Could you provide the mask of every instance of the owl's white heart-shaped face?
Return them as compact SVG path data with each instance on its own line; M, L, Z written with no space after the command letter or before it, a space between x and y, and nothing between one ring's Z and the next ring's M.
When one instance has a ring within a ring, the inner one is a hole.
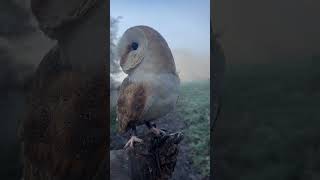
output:
M123 71L128 74L132 74L135 72L141 74L152 73L150 74L165 73L176 73L175 65L173 57L170 49L167 43L163 37L155 30L147 26L134 26L125 31L118 44L118 55L120 59L120 65Z
M144 58L144 53L145 47L143 46L139 46L139 43L135 42L133 42L126 47L128 48L127 51L122 56L120 59L120 65L125 73L126 72L127 72L139 65L142 62Z
M122 69L125 73L127 73L132 69L133 69L139 65L143 60L144 59L147 46L148 40L145 36L144 32L138 29L128 29L124 34L120 40L118 46L118 54L120 58L120 65Z

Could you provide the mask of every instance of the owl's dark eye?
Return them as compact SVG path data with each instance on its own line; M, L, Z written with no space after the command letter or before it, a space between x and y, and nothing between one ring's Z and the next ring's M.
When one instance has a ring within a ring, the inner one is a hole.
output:
M134 42L131 44L131 48L134 50L137 50L138 46L139 46L138 43Z

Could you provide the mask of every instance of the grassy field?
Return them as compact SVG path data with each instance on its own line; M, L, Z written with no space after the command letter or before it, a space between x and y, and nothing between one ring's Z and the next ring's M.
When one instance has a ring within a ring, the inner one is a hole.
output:
M214 136L216 173L215 174L217 179L262 180L287 180L310 179L320 179L320 115L319 111L320 99L320 58L313 57L304 61L295 62L291 61L264 65L228 65L225 80L225 87L223 99L223 108L222 118L217 122Z
M177 108L177 112L179 116L183 119L186 124L187 128L183 130L187 138L186 139L191 149L191 157L195 167L205 176L209 176L210 166L209 147L210 135L209 131L210 107L210 84L209 80L205 81L197 81L185 83L181 83L181 94L178 101ZM111 132L116 132L116 126L115 119L116 115L114 110L112 110L110 115L111 117Z
M210 174L210 158L209 154L210 150L209 148L210 144L210 135L209 131L210 127L210 81L208 80L206 81L197 81L186 83L182 83L181 88L181 95L179 99L177 107L177 111L187 124L187 129L184 130L188 141L190 141L189 145L191 146L192 154L191 154L194 165L196 167L201 171L202 175L207 176Z

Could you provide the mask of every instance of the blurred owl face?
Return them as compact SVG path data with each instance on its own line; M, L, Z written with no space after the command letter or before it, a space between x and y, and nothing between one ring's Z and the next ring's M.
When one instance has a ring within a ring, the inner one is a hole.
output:
M96 0L67 0L69 1L61 0L31 0L31 3L30 3L33 14L37 20L40 28L45 34L54 39L56 39L59 30L62 26L79 18L85 15L89 10L95 6L99 2Z

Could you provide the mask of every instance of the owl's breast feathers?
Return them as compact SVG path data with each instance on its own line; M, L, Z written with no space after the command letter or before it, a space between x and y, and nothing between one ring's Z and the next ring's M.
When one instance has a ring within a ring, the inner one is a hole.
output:
M61 60L59 54L59 48L54 48L43 59L39 66L32 82L30 91L27 99L28 107L26 117L21 125L21 133L22 145L24 156L24 179L49 179L54 176L61 180L66 179L88 179L96 173L96 170L106 155L106 149L107 137L106 139L107 116L105 111L107 106L106 97L106 86L104 77L86 77L85 74L73 71L71 66Z
M123 82L120 88L120 90L117 107L117 113L119 124L119 132L122 133L126 132L130 126L131 125L137 125L143 123L143 119L141 119L148 107L148 101L151 91L151 86L146 82L130 82L129 78L126 78Z

